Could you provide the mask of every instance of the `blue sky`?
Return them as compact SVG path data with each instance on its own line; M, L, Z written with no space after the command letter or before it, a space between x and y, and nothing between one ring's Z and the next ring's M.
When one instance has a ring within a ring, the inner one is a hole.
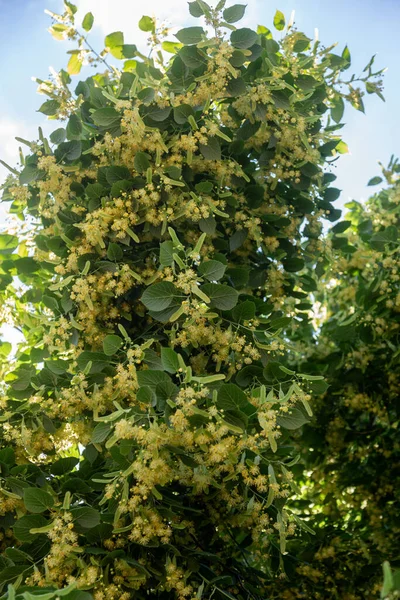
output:
M375 65L388 68L385 77L385 104L374 95L366 98L366 116L348 107L345 115L346 125L342 132L352 154L341 157L337 164L338 185L343 191L339 203L343 204L350 198L365 199L371 189L366 187L368 179L379 172L378 160L387 163L391 154L399 153L400 126L398 116L398 98L400 94L400 76L395 47L400 25L400 0L294 0L248 0L246 25L254 27L259 23L271 27L274 12L278 7L289 18L291 11L295 10L297 28L312 37L317 27L320 41L327 46L337 41L339 51L348 43L352 56L352 71L358 74L366 64L372 54L377 54ZM36 85L30 78L35 75L45 79L51 66L58 70L66 64L68 43L55 41L46 30L51 21L44 11L45 7L58 13L62 11L62 0L0 0L0 46L2 83L0 91L0 157L12 164L16 162L18 145L13 136L36 138L37 125L43 125L45 118L35 111L46 98L36 94ZM159 15L180 26L188 20L185 0L147 0L143 2L136 0L77 0L80 16L90 9L95 14L95 25L91 34L92 44L101 48L104 34L117 30L124 30L126 43L143 43L143 38L138 34L137 23L142 13ZM0 179L6 173L0 166ZM47 123L48 131L55 124Z

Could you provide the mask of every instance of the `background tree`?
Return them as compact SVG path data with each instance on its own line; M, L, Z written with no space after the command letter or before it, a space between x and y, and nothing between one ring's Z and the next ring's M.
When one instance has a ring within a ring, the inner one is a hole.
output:
M320 267L318 291L314 293L317 316L313 327L299 329L297 346L300 363L295 366L310 373L323 373L330 388L314 403L315 417L312 423L305 425L297 444L303 460L295 479L305 492L296 502L298 509L309 513L314 535L305 535L306 539L289 541L287 566L293 571L285 598L342 598L346 600L386 597L388 591L399 588L399 571L395 570L392 583L388 584L380 597L383 561L388 558L394 568L399 566L399 453L398 430L399 416L398 395L399 361L398 345L400 304L398 262L399 251L398 228L400 189L398 162L392 158L382 177L374 177L368 184L375 185L386 179L387 187L373 196L364 204L353 201L346 205L349 210L344 219L332 228L328 241L332 249L330 260Z
M3 305L25 336L12 370L5 377L1 438L1 526L3 530L0 581L9 598L64 597L68 600L147 598L265 598L276 575L286 570L287 539L308 525L286 498L296 489L291 470L298 458L292 433L311 418L310 399L328 389L322 375L289 369L287 351L297 339L295 331L309 331L310 292L318 291L317 276L332 248L321 235L323 217L334 222L341 214L331 203L340 196L328 164L347 148L339 136L345 100L362 109L362 92L354 86L361 80L371 94L381 92L370 62L360 78L344 76L351 63L347 46L339 56L289 25L279 43L265 26L255 31L233 25L244 15L244 5L210 7L201 0L189 3L191 15L204 18L207 29L197 26L179 30L174 41L165 40L165 29L146 16L138 26L149 33L153 53L147 59L117 31L105 37L105 49L96 54L74 24L75 6L66 0L64 15L53 15L52 35L78 41L67 66L51 81L40 81L40 91L49 96L39 110L66 125L28 145L29 153L5 183L3 198L23 223L18 232L1 234ZM71 92L71 76L78 74L85 59L103 70L81 82ZM273 23L279 32L285 29L284 15L278 10ZM86 33L93 25L93 16L89 12L81 24ZM108 55L123 62L111 67Z

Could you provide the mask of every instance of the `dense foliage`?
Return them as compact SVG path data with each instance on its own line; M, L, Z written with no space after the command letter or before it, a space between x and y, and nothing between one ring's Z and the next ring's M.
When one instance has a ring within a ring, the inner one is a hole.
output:
M369 93L381 94L380 71L372 73L373 58L359 78L344 76L351 63L347 46L340 56L299 31L277 10L273 26L284 33L278 43L267 28L236 28L246 8L242 5L209 7L203 0L189 2L191 16L205 19L205 29L198 25L179 30L172 42L150 17L143 17L138 26L149 33L150 57L145 56L118 31L105 37L105 49L97 55L75 25L76 6L66 1L64 15L53 15L53 37L77 42L66 68L38 88L50 98L39 107L42 113L66 123L47 138L27 143L29 153L6 181L3 196L21 225L0 236L2 315L21 330L25 339L9 369L7 341L0 346L4 382L1 401L0 586L8 598L86 600L145 598L260 598L344 597L342 590L373 584L363 573L371 565L395 556L396 539L388 452L395 457L393 417L389 399L396 393L395 354L391 354L397 333L386 320L396 321L395 248L396 203L391 196L365 208L354 204L348 221L335 226L331 237L322 236L322 220L335 221L341 216L332 203L340 196L330 165L347 147L338 134L346 101L363 111L361 82ZM84 61L101 66L101 72L69 87ZM312 309L317 299L329 313L317 337ZM331 551L335 534L348 562L338 569ZM325 560L321 574L307 573L311 560ZM307 427L315 403L319 411L316 427ZM313 477L302 493L304 463ZM94 23L90 12L81 25L87 33ZM392 538L379 530L380 514ZM324 505L322 519L311 507ZM344 585L330 571L341 573Z
M381 564L386 558L399 567L400 482L399 407L398 401L400 369L398 341L400 323L399 258L398 226L400 213L400 184L398 163L392 160L388 168L383 171L388 186L363 204L353 201L346 205L349 210L344 220L334 226L329 237L332 249L331 259L323 268L315 298L316 319L308 337L302 328L298 350L302 369L312 373L323 373L329 385L327 392L314 403L315 417L312 424L304 426L298 445L307 476L300 472L298 482L306 491L295 503L300 510L305 507L316 534L307 540L289 542L288 548L296 575L296 591L289 585L290 592L284 598L378 598L381 587ZM399 570L392 586L400 591ZM370 181L371 186L381 183L382 178L376 177Z

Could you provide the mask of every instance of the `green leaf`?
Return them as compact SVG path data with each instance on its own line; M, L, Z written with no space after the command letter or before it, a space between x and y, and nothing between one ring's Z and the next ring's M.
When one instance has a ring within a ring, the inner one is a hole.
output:
M86 193L89 199L95 199L93 200L100 199L106 195L106 190L101 184L97 183L93 184L88 184L86 187Z
M235 68L239 68L240 67L246 62L247 58L243 52L239 50L235 50L232 54L230 58L230 62Z
M154 21L151 17L147 16L142 16L138 24L141 31L154 33L155 29L155 25Z
M205 33L203 27L191 27L182 29L177 32L175 36L180 42L186 45L192 45L201 42Z
M248 232L244 229L240 229L242 230L237 230L229 239L229 248L231 252L233 252L242 246L242 245L247 238Z
M341 191L340 189L332 187L329 187L331 188L327 188L323 193L323 196L325 201L332 202L336 200L340 197Z
M13 526L13 532L16 538L22 542L30 542L37 538L37 534L31 534L30 529L40 528L48 525L48 521L40 514L31 515L25 516L17 520Z
M273 60L273 64L276 64L276 57L275 55L279 52L280 48L279 44L274 40L274 39L270 38L265 40L265 46L268 57L272 62Z
M294 430L299 428L310 421L298 408L291 408L288 413L283 416L277 416L277 424L282 427L289 430Z
M221 148L219 143L216 137L209 137L207 143L208 144L199 144L199 148L201 153L206 160L221 160Z
M53 116L56 115L60 107L59 101L55 100L47 100L42 104L38 110L38 112L40 112L45 115L49 116Z
M168 240L169 241L162 242L160 245L160 262L161 266L165 267L166 266L172 266L174 262L173 256L174 250L174 246L172 241Z
M378 184L382 183L383 179L377 175L369 180L367 185L370 186L378 185Z
M251 47L257 42L258 38L258 34L254 31L248 28L241 28L233 31L230 37L230 41L235 48L242 49L246 49Z
M122 32L121 31L117 31L110 34L105 37L104 44L106 48L113 48L117 46L122 46L124 43L124 36Z
M92 443L101 443L105 441L111 432L111 423L101 422L96 425L92 433L91 440Z
M256 412L256 408L248 401L246 395L237 385L228 383L229 384L223 384L218 391L217 400L217 407L225 411L236 410L241 411L247 415L251 415Z
M223 311L230 310L236 306L238 299L238 292L230 286L222 284L209 283L203 285L200 287L201 291L205 293L211 300L211 306Z
M197 0L197 4L201 7L205 16L211 18L211 12L212 10L209 4L208 4L203 0ZM217 11L221 9L224 5L226 1L227 0L220 0L216 7Z
M116 335L107 335L103 341L103 348L104 352L107 356L111 356L117 353L123 344L123 340L120 336Z
M127 180L131 178L131 173L128 168L123 166L113 165L114 166L107 167L105 173L106 171L106 178L108 183L112 185L117 182L120 182L124 180Z
M254 319L256 310L256 306L255 303L249 300L239 303L233 310L232 315L234 320L238 322L248 321Z
M45 365L50 371L56 375L64 374L67 370L69 365L69 362L61 359L50 359L45 361Z
M229 96L232 96L236 98L239 96L243 96L247 91L246 83L242 77L238 77L235 79L231 79L227 86L226 87L226 91Z
M122 44L124 45L118 45L114 46L109 49L111 55L120 60L124 59L125 58L131 58L135 56L137 52L137 47L134 45L128 45Z
M343 117L345 105L342 97L338 95L334 98L331 109L331 115L333 120L337 123L339 123Z
M157 385L163 382L167 382L171 381L169 375L163 371L148 369L137 371L137 375L138 383L140 387L147 387L155 392Z
M211 260L201 263L198 269L199 274L204 277L210 281L217 281L223 277L226 269L226 265L218 261L214 260Z
M12 349L12 347L11 343L7 342L0 341L0 355L4 357L8 356L10 353Z
M296 40L293 46L293 49L295 53L303 52L308 49L308 48L310 44L311 40L303 34L299 32L298 32L294 35L296 35Z
M29 368L25 368L21 367L17 371L13 372L17 375L17 379L11 383L13 389L21 391L27 389L30 384L32 376L32 372Z
M154 319L163 323L167 323L176 312L182 310L182 297L181 299L175 300L171 303L169 307L160 311L149 311L149 315ZM179 318L181 313L175 318Z
M291 323L292 319L291 317L278 317L280 318L272 319L269 323L269 329L277 330L285 327Z
M147 365L149 369L162 370L162 367L161 358L156 351L149 348L150 349L146 349L144 353L145 355L144 361L146 365Z
M357 335L356 329L351 325L338 325L332 333L332 337L337 343L344 342L349 342L354 341Z
M344 70L350 67L351 63L351 55L348 46L346 45L342 53L342 57L346 62L347 60L348 65L342 68L344 69L341 70Z
M15 260L14 264L19 274L24 274L28 275L38 271L41 265L31 257L23 257Z
M67 138L70 140L75 139L79 139L80 136L82 131L82 123L78 116L76 114L72 114L69 119L68 122L66 129Z
M26 565L26 563L28 563L32 561L32 557L28 554L16 548L9 547L5 550L4 555L11 559L14 563L22 563Z
M349 149L347 144L342 140L340 140L336 146L335 149L339 154L345 154L349 153Z
M68 12L73 15L76 14L77 10L78 10L76 5L75 5L68 0L64 0L64 3L67 8L68 8Z
M121 261L123 257L123 251L120 245L116 243L110 243L108 246L107 252L107 256L109 260L114 261Z
M58 145L66 140L66 130L63 128L58 128L50 134L50 140L53 144Z
M97 110L91 115L95 125L103 127L111 127L119 124L121 119L121 115L112 107L105 107Z
M12 581L25 574L25 578L29 574L33 567L34 566L25 564L21 565L10 566L0 571L0 586L3 587L7 583ZM40 600L40 595L37 599ZM11 596L8 594L8 598Z
M187 3L189 4L189 11L192 16L196 18L197 18L201 17L204 13L204 12L199 3L196 0L192 2Z
M275 27L278 31L282 31L284 29L285 25L285 17L283 13L279 10L277 10L274 16L273 23Z
M74 161L81 156L82 148L82 144L80 140L70 140L72 141L62 143L58 147L56 151L56 157L60 160Z
M18 237L14 235L8 234L0 234L0 255L8 254L12 254L14 250L18 247L19 243Z
M137 96L145 105L149 104L153 101L155 96L155 92L153 88L147 87L146 87L139 92Z
M136 394L136 398L138 402L142 402L146 404L151 404L154 398L153 393L150 387L148 386L144 386L139 388Z
M44 512L50 508L54 505L54 500L52 496L47 492L41 489L33 487L29 487L24 489L24 503L27 509L28 510L33 513L40 513Z
M238 77L238 78L230 80L226 88L227 95L231 96L236 98L237 97L245 94L247 90L246 84L244 80L240 77Z
M147 171L147 170L151 165L149 158L149 155L144 152L137 152L134 159L134 166L135 168L139 173L143 173Z
M82 26L85 31L89 32L91 29L93 25L94 21L94 17L92 13L90 12L88 12L84 17L82 22Z
M122 58L130 59L137 55L137 46L134 44L123 44L121 50Z
M176 54L181 47L182 49L182 44L178 42L172 41L165 41L163 42L162 43L162 49L167 52L172 54Z
M351 225L352 224L351 221L341 221L331 228L331 231L337 234L340 234L346 231Z
M157 385L155 389L156 401L156 405L158 410L165 410L166 404L168 400L174 400L178 393L179 389L171 380L166 380L161 382Z
M158 122L162 122L166 120L169 116L171 111L171 107L160 108L156 105L152 106L150 106L147 110L145 116L150 118L154 121Z
M65 600L93 600L93 595L90 593L86 591L80 590L76 590L76 589L64 595ZM38 598L35 594L34 596L31 600L35 600L37 597L37 600L41 600L40 595ZM61 590L57 590L57 596L61 596L60 591Z
M68 62L67 66L67 70L68 74L73 75L78 75L82 67L82 59L80 58L80 54L72 54Z
M100 523L100 513L96 509L89 507L78 507L70 510L73 518L73 523L84 529L90 529L96 526Z
M150 310L158 312L162 311L169 307L175 297L179 295L178 292L173 283L164 281L164 282L157 283L147 288L143 294L141 299L144 305Z
M214 217L213 216L209 216L209 217L201 219L199 222L199 227L201 231L210 235L214 234L216 229L216 221Z
M223 11L223 17L226 23L234 23L240 20L244 15L246 9L246 5L237 4L228 8Z
M164 169L164 171L167 176L174 180L179 180L182 174L182 170L180 167L174 166L170 166Z
M15 465L15 454L14 450L10 447L7 447L0 450L0 462L4 463L12 467L13 466Z
M174 108L173 113L175 122L179 124L185 124L187 121L189 116L194 116L194 113L195 114L193 109L190 105L186 104L182 104Z
M179 52L179 57L187 67L194 70L199 68L206 64L206 59L202 53L198 50L196 46L184 46Z
M271 92L271 96L274 103L277 108L281 108L286 110L290 110L291 107L289 98L287 94L287 93L282 90L276 90Z
M310 392L317 395L321 395L325 393L329 387L329 384L325 381L310 381L308 385L309 385ZM353 340L354 338L354 330L353 333Z
M21 185L27 184L37 180L38 179L39 179L43 172L39 171L39 170L36 165L31 164L27 164L21 172L19 176L19 180Z
M278 362L273 360L269 360L266 365L266 366L263 370L263 377L269 382L283 380L288 379L281 369L281 364Z
M232 425L239 428L242 432L246 430L248 423L248 418L246 414L241 411L235 410L226 410L224 413L224 422Z
M180 366L179 362L178 355L173 349L169 348L161 348L161 357L162 363L164 370L170 373L175 373L179 370Z
M299 75L296 80L296 85L301 89L305 91L310 91L316 88L319 84L319 82L311 76L309 75Z
M53 475L60 476L64 475L72 471L79 463L79 458L75 457L66 457L58 460L52 465L50 470Z
M298 257L290 257L292 258L284 259L282 262L284 267L287 272L297 272L303 269L305 264L303 259Z
M398 231L397 227L392 225L388 227L384 230L376 233L371 237L370 242L371 246L375 249L379 251L383 251L386 244L388 244L393 247L394 244L397 244L398 236Z
M203 181L197 184L196 184L195 188L197 192L202 193L208 194L213 190L214 186L213 182L211 181Z

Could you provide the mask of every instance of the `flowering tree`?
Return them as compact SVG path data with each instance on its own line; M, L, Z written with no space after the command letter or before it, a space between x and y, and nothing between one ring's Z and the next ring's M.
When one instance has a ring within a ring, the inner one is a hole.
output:
M339 197L329 166L347 147L338 134L346 101L363 111L361 83L368 93L382 94L371 60L360 78L345 76L351 59L347 46L340 56L297 30L277 11L273 26L283 33L279 43L265 26L255 31L233 25L244 15L244 5L210 7L202 0L188 3L192 17L205 19L205 25L180 29L172 42L165 39L166 29L147 16L140 19L139 28L148 32L152 51L147 58L118 31L106 36L104 50L96 54L75 25L76 6L66 1L64 15L53 15L53 37L75 39L79 48L70 52L69 66L50 81L40 81L40 90L49 97L40 108L41 113L66 122L49 136L28 144L29 153L5 183L3 198L22 221L18 233L0 235L1 281L5 315L19 327L25 338L10 369L5 357L0 438L1 489L0 494L1 559L0 584L8 598L86 600L145 598L266 598L277 574L285 575L288 539L309 527L288 497L296 488L291 470L298 458L294 433L312 418L311 400L328 389L321 373L293 368L288 351L300 335L310 330L310 293L315 292L332 245L321 236L323 218L334 222L341 214L331 203ZM69 89L84 60L100 67L100 71ZM88 12L81 26L87 33L94 17ZM6 356L10 346L3 342L0 353Z
M398 391L400 373L398 344L400 303L398 263L399 257L398 229L400 194L399 164L392 159L388 168L383 170L383 177L374 177L368 184L375 185L386 179L387 187L363 204L353 201L346 205L349 211L343 220L332 228L328 241L332 249L330 260L320 267L320 277L315 298L320 313L313 328L299 332L295 364L310 373L323 373L329 386L327 392L314 403L315 418L312 424L306 425L297 443L307 475L299 471L295 480L307 490L294 501L297 510L306 509L310 516L309 523L315 532L305 533L302 540L294 539L288 543L287 573L294 575L274 591L290 591L286 598L321 598L367 599L384 598L392 591L400 592L400 571L395 569L393 576L385 566L385 584L382 590L382 562L387 559L398 568L400 507L398 494L400 474L398 431L399 418Z

